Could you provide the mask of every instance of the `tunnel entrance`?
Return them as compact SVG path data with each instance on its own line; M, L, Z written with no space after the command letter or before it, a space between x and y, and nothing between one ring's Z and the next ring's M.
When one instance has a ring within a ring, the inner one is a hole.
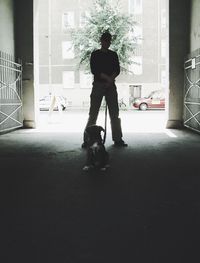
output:
M41 1L35 0L34 25L34 44L35 86L37 119L37 127L43 129L82 131L85 125L87 119L90 100L90 95L92 84L92 76L77 68L77 60L75 54L75 50L69 48L71 44L71 40L70 29L75 28L84 27L84 15L89 14L93 1L89 0L82 2L78 0L72 2L68 0L64 1L47 0ZM149 130L154 131L164 129L166 126L168 102L168 66L169 62L168 45L169 40L168 37L168 0L162 2L155 0L149 2L148 0L127 0L121 2L122 8L122 12L132 14L136 22L135 33L141 37L134 55L133 56L136 63L128 68L135 74L121 74L117 79L118 96L119 100L120 116L122 120L123 130L128 132ZM102 103L98 121L100 125L104 123L104 103ZM145 100L149 97L150 102L145 102L137 108L133 106L134 101ZM163 96L154 93L162 90ZM165 102L165 106L163 109L163 98ZM146 110L143 106L149 106Z

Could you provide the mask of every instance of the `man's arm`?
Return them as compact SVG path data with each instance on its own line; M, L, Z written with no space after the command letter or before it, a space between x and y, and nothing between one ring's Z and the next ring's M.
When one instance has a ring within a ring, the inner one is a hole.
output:
M116 78L120 73L120 66L118 56L116 52L114 52L114 63L113 67L114 65L113 69L114 68L112 76L114 77L112 78Z
M115 82L115 78L120 74L120 68L118 56L116 52L114 52L113 55L113 70L114 70L112 74L112 75L109 76L104 73L102 73L100 74L101 78L107 81L110 85L114 83Z
M96 58L95 59L95 54L96 53L92 52L90 58L90 66L91 72L93 75L97 75L98 71L97 63L95 62Z

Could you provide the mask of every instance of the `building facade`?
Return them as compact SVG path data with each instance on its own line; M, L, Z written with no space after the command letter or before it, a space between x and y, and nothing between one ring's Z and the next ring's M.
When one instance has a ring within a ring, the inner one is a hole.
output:
M38 53L39 73L39 96L41 97L50 93L58 95L62 95L67 98L67 103L68 107L79 108L87 108L89 105L90 94L92 85L92 75L88 75L77 69L77 62L75 58L73 49L70 49L71 45L71 36L70 32L71 28L84 27L84 14L87 13L92 6L94 0L86 0L82 1L78 0L71 1L67 0L44 0L39 3L38 49L34 51ZM140 96L145 96L154 90L167 88L168 27L167 8L166 1L152 0L125 0L120 2L122 12L127 13L132 13L138 24L135 29L135 32L141 39L134 55L134 59L136 63L129 67L130 74L121 73L116 82L118 87L119 99L123 99L128 108L132 108L131 104L133 99Z

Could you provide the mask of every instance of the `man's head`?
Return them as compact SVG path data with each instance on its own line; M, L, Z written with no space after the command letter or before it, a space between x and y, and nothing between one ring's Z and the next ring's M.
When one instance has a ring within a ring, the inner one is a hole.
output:
M110 46L112 38L111 34L109 32L105 32L101 35L100 42L101 40L101 45L103 49L108 49Z

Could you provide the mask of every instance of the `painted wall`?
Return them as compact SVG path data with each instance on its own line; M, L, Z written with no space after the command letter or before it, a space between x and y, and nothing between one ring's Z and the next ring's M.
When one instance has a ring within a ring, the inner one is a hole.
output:
M14 55L14 9L13 0L0 0L0 50L7 53Z
M192 0L191 7L191 23L190 44L190 50L191 52L199 48L200 48L200 18L199 14L200 10L200 1L198 0Z

